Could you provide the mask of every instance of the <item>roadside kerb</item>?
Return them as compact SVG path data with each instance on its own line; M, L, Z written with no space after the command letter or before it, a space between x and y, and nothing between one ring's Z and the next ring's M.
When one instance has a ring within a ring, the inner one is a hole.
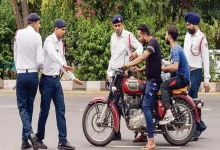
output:
M84 81L84 85L78 85L71 81L61 80L61 84L64 91L80 91L93 92L106 91L105 86L105 81ZM0 89L5 90L15 90L16 80L1 80L0 78ZM220 92L220 82L211 82L210 85L210 93ZM201 83L200 90L198 91L203 93L205 92L203 87L203 83Z

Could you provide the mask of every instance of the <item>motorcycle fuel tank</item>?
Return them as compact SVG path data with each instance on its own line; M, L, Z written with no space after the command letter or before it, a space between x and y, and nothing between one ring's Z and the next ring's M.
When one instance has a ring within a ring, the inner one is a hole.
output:
M122 85L122 89L124 93L129 95L138 94L143 94L146 86L145 82L139 79L132 77L128 78L127 78L123 80Z

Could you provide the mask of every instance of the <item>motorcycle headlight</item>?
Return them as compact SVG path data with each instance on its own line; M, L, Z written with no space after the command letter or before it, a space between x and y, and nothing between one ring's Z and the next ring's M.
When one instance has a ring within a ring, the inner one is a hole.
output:
M202 109L203 105L204 104L201 103L197 104L197 108Z
M117 88L114 86L112 86L112 89L111 89L113 93L117 91Z

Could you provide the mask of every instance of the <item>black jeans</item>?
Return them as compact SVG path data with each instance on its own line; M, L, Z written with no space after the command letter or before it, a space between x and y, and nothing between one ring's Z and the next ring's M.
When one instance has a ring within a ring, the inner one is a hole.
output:
M164 81L160 86L161 92L161 96L164 106L166 110L170 108L170 98L169 91L176 89L182 88L189 85L189 82L184 76L178 75L174 77L173 77L168 80Z

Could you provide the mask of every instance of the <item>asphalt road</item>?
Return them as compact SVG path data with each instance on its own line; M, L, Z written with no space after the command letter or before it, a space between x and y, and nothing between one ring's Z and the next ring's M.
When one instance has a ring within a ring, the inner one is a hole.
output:
M105 93L90 94L84 93L69 93L65 94L66 112L67 126L68 136L67 138L70 143L76 147L76 150L139 150L147 143L134 143L132 142L134 134L126 128L123 119L121 128L122 136L122 140L112 142L105 147L95 147L88 142L84 136L81 123L82 119L83 112L90 98L97 96L105 96ZM206 131L202 134L200 139L196 142L191 142L184 146L179 147L177 146L172 146L164 139L162 135L156 135L155 139L158 149L163 150L169 149L192 150L215 150L220 149L220 101L220 94L208 94L206 95L200 95L205 101L205 105L203 111L203 119L208 127ZM0 150L20 150L21 140L21 122L20 118L16 104L16 97L14 92L10 93L4 92L0 92ZM51 108L47 123L46 130L46 136L44 141L47 145L49 150L57 150L58 138L58 133L56 124L56 120L55 111L53 103L51 103ZM33 129L35 133L37 129L37 124L40 107L40 95L38 94L35 101L34 111L33 118Z

